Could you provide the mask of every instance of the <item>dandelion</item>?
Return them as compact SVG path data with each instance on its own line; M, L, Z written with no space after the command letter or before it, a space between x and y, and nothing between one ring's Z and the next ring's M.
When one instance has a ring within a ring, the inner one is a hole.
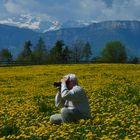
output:
M94 64L84 64L80 65L60 65L34 66L6 67L1 67L0 70L0 140L9 139L48 139L52 140L57 139L90 139L88 140L97 139L106 140L113 139L123 139L127 140L132 139L136 140L140 138L139 131L139 127L140 123L139 118L139 108L140 84L140 65L124 65L118 64L114 65L104 64L98 65ZM87 93L89 100L92 118L87 120L82 119L76 124L68 124L54 125L49 122L50 115L59 112L54 106L54 99L56 90L53 88L52 83L60 78L65 73L69 73L73 70L80 79L79 83L84 87Z

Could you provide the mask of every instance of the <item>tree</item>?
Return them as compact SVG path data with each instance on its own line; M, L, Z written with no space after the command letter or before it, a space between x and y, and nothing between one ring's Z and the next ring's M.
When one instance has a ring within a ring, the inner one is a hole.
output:
M76 40L73 45L72 48L72 54L71 58L72 56L72 61L75 63L79 63L81 61L82 57L83 48L84 44L82 41L78 40Z
M105 47L106 48L103 48L101 55L101 59L103 62L112 63L125 63L127 59L127 54L125 48L125 47L121 42L117 41L114 41L107 43Z
M8 63L11 63L13 59L13 57L10 51L6 48L5 48L1 50L0 53L0 61L4 61Z
M38 64L44 63L47 62L47 52L44 40L41 38L39 38L38 42L33 52L34 61Z
M29 40L27 41L25 41L24 46L24 48L22 52L18 55L17 60L17 61L21 61L22 63L22 61L25 62L31 62L33 59L32 51L30 47L32 46L31 41Z
M92 54L91 48L91 44L90 46L89 42L88 42L84 45L83 50L83 56L82 56L84 60L84 61L88 62Z
M59 40L59 42L58 40L52 49L51 48L48 58L49 63L62 63L63 61L63 56L62 58L63 54L63 48L64 44L63 40Z
M63 64L64 63L69 63L71 58L70 54L71 56L71 52L68 47L67 45L63 50L62 55Z
M135 56L136 57L131 57L128 61L128 63L137 64L139 63L139 58Z

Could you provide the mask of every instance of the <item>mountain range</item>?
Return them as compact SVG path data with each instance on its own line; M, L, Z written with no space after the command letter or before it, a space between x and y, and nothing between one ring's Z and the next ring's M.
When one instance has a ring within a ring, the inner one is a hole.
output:
M98 55L107 42L117 40L117 41L121 41L126 47L128 54L132 56L140 56L140 38L139 40L140 34L140 22L138 21L103 21L105 22L93 23L87 26L80 28L75 28L63 29L51 32L46 32L46 42L50 42L53 43L57 40L63 39L68 45L76 40L80 40L84 42L88 41L93 47L93 51L95 55Z
M13 26L21 28L30 29L37 32L42 33L44 33L48 31L52 31L57 30L63 28L81 27L87 26L88 25L94 22L94 21L90 20L92 21L88 21L76 20L78 21L71 20L60 23L58 20L54 19L51 17L47 15L41 15L25 14L20 14L22 15L18 15L13 17L9 17L6 19L0 19L0 24L4 24L6 25Z
M0 24L0 49L3 48L9 48L12 52L15 56L16 55L22 50L24 43L25 40L31 40L34 46L40 37L42 37L43 38L45 42L47 47L52 47L57 40L64 40L64 43L69 46L74 42L77 40L84 42L89 42L92 46L93 55L95 56L99 55L102 49L108 41L117 40L122 42L126 47L129 56L140 56L140 21L106 21L93 23L87 22L75 21L77 22L70 21L67 23L63 24L63 26L58 23L55 20L57 27L56 25L53 29L52 27L53 23L51 23L48 29L46 24L46 26L45 27L45 23L41 26L35 26L39 28L29 28L33 26L28 26L28 29L22 26L20 27L15 25L3 23L4 24ZM30 20L30 25L32 25L33 21L34 21L38 22L34 19ZM27 15L23 21L27 23L29 23L29 21L27 22Z

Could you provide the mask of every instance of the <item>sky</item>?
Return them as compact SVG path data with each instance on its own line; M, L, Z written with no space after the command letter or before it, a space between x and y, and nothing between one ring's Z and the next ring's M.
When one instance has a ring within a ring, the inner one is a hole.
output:
M83 20L87 21L91 20L99 22L99 21L112 20L140 20L140 0L0 0L0 19L5 19L11 17L17 16L23 14L30 14L44 16L44 15L49 16L61 22L64 22L70 20Z

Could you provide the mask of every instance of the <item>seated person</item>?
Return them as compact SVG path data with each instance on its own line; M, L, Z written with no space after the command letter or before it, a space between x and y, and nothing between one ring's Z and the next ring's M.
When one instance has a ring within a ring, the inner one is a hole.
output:
M82 87L79 86L78 83L77 79L75 74L69 74L65 76L63 77L65 78L61 79L61 85L58 92L55 97L55 103L56 107L60 107L61 109L61 113L59 114L52 115L50 118L50 122L57 124L59 124L62 122L68 123L73 122L77 122L81 119L87 119L91 117L90 110L89 106L88 99L85 92Z

